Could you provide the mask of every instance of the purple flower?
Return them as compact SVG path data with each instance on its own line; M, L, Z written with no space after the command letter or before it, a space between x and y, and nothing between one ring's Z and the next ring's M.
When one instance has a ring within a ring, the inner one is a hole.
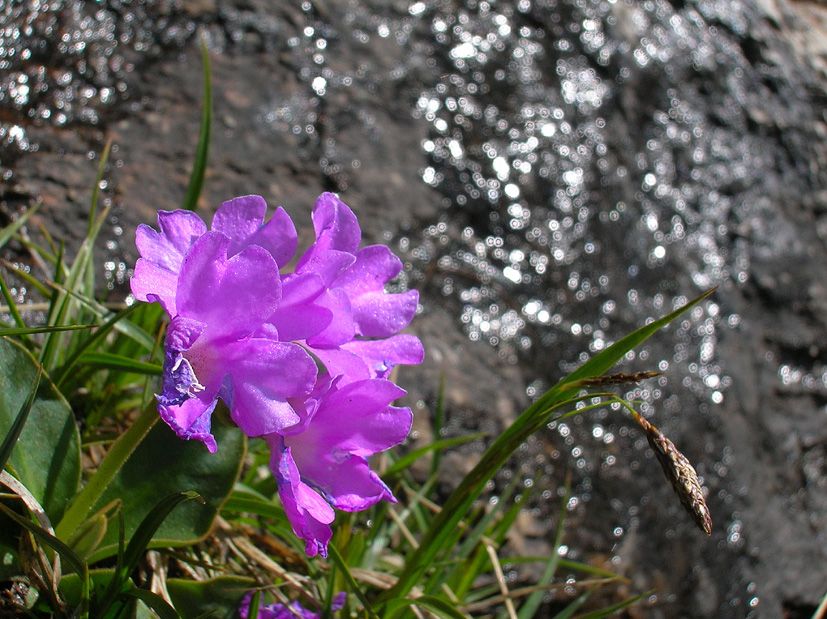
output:
M160 415L180 437L201 440L214 452L217 446L210 432L210 418L219 397L228 405L234 422L249 436L257 436L281 430L297 423L299 419L287 398L301 398L310 392L316 378L316 365L306 351L296 344L281 342L274 333L268 334L263 327L267 318L274 312L281 298L280 279L276 264L269 253L259 246L248 246L232 257L227 257L231 239L218 232L208 232L192 245L183 261L174 300L177 313L171 320L166 338L163 389L158 398Z
M335 508L350 511L364 510L382 499L396 501L388 488L369 467L368 457L403 441L411 427L411 410L389 405L406 392L387 380L395 364L419 364L425 355L419 338L398 333L413 319L418 303L418 292L385 293L385 285L400 273L403 263L385 246L377 245L360 248L361 231L354 213L333 194L321 194L312 213L316 239L290 274L279 273L293 258L297 244L296 227L281 207L265 222L266 204L260 196L246 196L223 203L216 213L209 231L200 217L188 211L158 212L158 231L140 225L136 243L141 255L130 284L137 300L160 303L171 317L166 339L162 392L157 396L161 418L182 438L203 441L211 452L218 448L211 433L211 417L219 398L227 404L233 420L247 436L265 438L271 449L271 465L285 510L296 534L305 540L307 555L327 554ZM317 377L317 363L327 370Z
M296 425L265 437L271 449L271 468L278 483L281 500L296 535L305 540L307 556L327 555L327 546L332 534L330 525L334 517L333 507L346 511L362 511L382 500L396 501L388 487L369 467L368 458L401 442L410 430L412 415L410 409L393 407L389 405L406 392L387 379L370 379L342 384L342 379L322 375L311 395L294 408L302 420Z
M137 231L137 243L141 256L130 284L137 299L160 302L172 318L166 338L163 389L158 398L161 416L181 438L201 440L213 452L217 447L210 431L212 413L220 397L229 406L233 420L249 436L260 436L294 424L299 420L286 399L307 396L315 381L316 365L308 353L296 344L283 341L269 321L281 303L283 293L278 264L288 262L295 251L297 234L287 214L279 208L267 224L263 224L266 205L260 197L252 196L225 202L216 214L210 233L198 216L188 211L160 212L158 217L160 233L144 225ZM301 300L285 304L286 319L302 311Z
M313 612L305 608L296 600L287 605L277 603L262 605L259 606L257 619L320 619L321 613ZM239 608L239 614L242 619L248 619L249 615L252 597L252 592L245 595ZM346 600L346 593L342 592L335 595L331 605L331 611L335 612L343 608Z

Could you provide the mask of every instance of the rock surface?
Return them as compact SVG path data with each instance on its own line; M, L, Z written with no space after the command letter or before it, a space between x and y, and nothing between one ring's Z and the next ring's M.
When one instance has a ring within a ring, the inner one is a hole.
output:
M137 223L153 221L156 209L172 209L182 200L199 127L202 82L196 26L208 36L214 86L214 131L203 211L232 196L261 193L271 206L283 204L310 239L309 210L320 191L337 191L358 212L366 241L389 243L407 259L402 285L419 287L423 310L412 327L425 341L428 359L421 368L404 368L400 378L411 394L421 440L444 372L450 432L499 432L533 396L616 338L713 285L720 286L710 303L658 336L623 365L631 371L663 369L664 377L627 393L695 464L709 492L714 534L708 539L692 527L631 421L607 409L555 426L531 443L514 468L550 492L529 509L514 546L530 553L548 547L559 504L555 500L567 469L576 473L566 544L571 559L608 563L632 579L631 591L658 590L630 617L811 617L827 582L827 11L822 3L740 2L310 2L272 10L272 2L149 2L142 18L151 42L125 54L133 69L100 73L123 95L57 123L24 115L25 104L4 105L3 205L8 213L38 197L43 201L38 218L56 236L76 243L82 236L97 154L108 139L114 146L104 195L114 209L111 227L100 250L116 255L114 284L136 259L132 241ZM149 41L138 29L132 41Z

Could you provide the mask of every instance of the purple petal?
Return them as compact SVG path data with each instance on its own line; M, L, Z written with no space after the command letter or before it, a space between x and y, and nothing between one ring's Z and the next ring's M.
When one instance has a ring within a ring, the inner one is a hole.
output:
M298 345L253 338L226 345L223 349L222 366L226 374L230 376L231 390L228 403L234 421L247 436L258 436L280 431L299 422L300 418L287 399L304 397L309 394L316 380L316 364L307 352Z
M321 251L334 250L355 253L361 240L361 231L356 217L352 210L333 193L323 193L317 200L313 208L312 218L317 241L316 245Z
M396 365L415 365L421 363L424 358L424 349L420 340L412 335L403 334L380 340L355 340L342 346L342 349L351 353L363 360L369 369L372 378L387 378Z
M231 239L229 255L234 255L246 246L245 241L259 229L263 223L267 208L265 200L261 196L249 195L230 200L223 203L216 212L212 221L211 230L222 233Z
M419 297L417 291L408 291L400 294L389 294L382 292L375 292L367 293L351 299L352 312L359 334L366 337L387 337L399 332L410 323L416 312Z
M355 354L349 351L339 347L330 348L314 347L307 345L314 356L320 360L331 376L340 376L343 382L348 383L367 379L371 377L371 372L364 360Z
M372 291L382 290L385 284L396 276L401 271L403 266L401 260L391 252L387 246L381 245L371 245L363 248L356 253L356 259L353 265L340 275L335 282L335 286L345 288L352 297Z
M136 232L136 246L141 256L160 267L173 272L179 272L183 257L189 249L208 229L205 224L195 212L184 210L158 211L157 218L160 233L145 224L140 225Z
M346 592L340 592L334 596L331 606L331 610L335 611L339 610L343 608L345 604L347 596Z
M247 247L240 253L227 260L226 251L230 241L228 237L216 232L208 232L191 249L185 260L179 280L176 299L179 313L199 320L209 325L210 334L223 334L251 332L273 313L278 304L281 294L280 278L275 262L267 251L257 246Z
M141 258L136 263L133 275L130 281L130 288L137 300L148 302L159 302L165 311L171 316L175 316L177 312L175 299L178 277L177 273L161 268L145 259Z
M142 257L138 261L130 283L132 291L137 299L150 302L158 301L170 315L176 315L175 300L175 292L177 277L186 253L195 241L206 232L206 226L198 216L189 211L159 211L158 218L159 232L144 224L140 225L136 232L136 245Z
M247 240L248 244L261 246L271 254L280 268L288 264L295 254L298 242L298 237L296 229L290 217L283 208L278 207L270 220Z
M333 312L328 308L316 303L316 299L326 290L324 284L319 276L313 273L293 274L285 276L282 282L282 298L276 312L268 320L277 330L282 341L299 341L315 336L329 326L333 317Z
M231 238L228 255L233 256L248 246L255 245L262 247L269 252L280 267L288 263L295 252L297 244L297 233L291 219L280 206L268 223L263 225L267 207L263 198L256 195L248 195L224 202L215 214L211 229L222 233Z
M315 205L312 217L316 236L316 240L299 261L295 272L315 272L322 277L326 285L330 285L339 274L353 263L361 238L361 231L356 218L352 211L332 193L325 193L320 196Z
M298 469L292 457L290 448L284 447L280 435L270 435L265 437L271 448L271 469L277 481L281 500L295 534L306 542L306 553L310 558L319 554L326 558L328 544L332 536L332 531L329 525L335 517L334 511L321 495L301 481Z
M404 395L405 391L389 380L373 379L344 385L330 393L316 412L311 425L305 433L289 439L288 444L303 445L302 451L297 451L297 459L302 470L315 456L307 455L313 452L322 453L351 453L365 458L400 443L407 437L412 421L411 409L391 407L390 403Z
M356 328L352 316L349 299L343 290L334 289L328 291L316 299L315 304L326 309L331 312L331 322L322 332L308 339L308 345L315 347L328 347L341 345L352 340L356 334Z
M384 285L396 276L402 269L402 262L384 245L374 245L362 249L356 255L356 261L335 280L333 287L345 290L351 302L353 315L359 334L368 337L385 337L396 333L409 324L415 314L418 302L418 294L415 290L397 294L388 294L384 292Z
M328 457L317 459L311 463L302 463L302 475L324 491L326 496L336 508L351 512L365 510L381 500L397 501L390 490L374 472L370 470L367 460L357 456L352 456L340 462Z
M216 453L217 445L214 437L211 433L211 416L217 403L217 399L208 397L202 398L194 397L187 400L181 405L167 405L159 404L158 409L161 417L180 438L188 440L193 439L203 442L211 453Z

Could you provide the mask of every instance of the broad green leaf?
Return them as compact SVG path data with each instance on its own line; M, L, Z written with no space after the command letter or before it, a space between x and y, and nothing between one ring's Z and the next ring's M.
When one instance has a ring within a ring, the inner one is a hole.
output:
M167 589L174 606L179 615L186 618L194 618L204 616L217 617L237 617L238 608L244 596L258 585L254 579L231 576L226 576L198 582L172 578L167 580Z
M4 470L13 449L16 445L18 440L27 420L36 396L42 374L41 369L39 368L32 386L30 394L5 436L0 447L0 471Z
M44 373L28 418L8 462L14 474L40 503L53 523L59 521L69 499L77 492L81 472L79 434L70 406ZM32 383L40 368L35 358L18 343L0 337L0 429L0 436L4 436L10 431L16 417L30 393Z
M122 500L126 540L131 539L147 514L167 495L178 492L194 491L201 495L205 504L191 500L177 508L163 521L149 547L190 545L206 536L221 506L228 496L239 473L246 447L244 435L238 428L214 422L212 429L218 444L218 451L212 455L201 442L181 440L165 423L156 423L144 439L134 450L110 482L92 509L94 511L116 499ZM117 553L118 527L110 525L102 543L89 560L94 562Z

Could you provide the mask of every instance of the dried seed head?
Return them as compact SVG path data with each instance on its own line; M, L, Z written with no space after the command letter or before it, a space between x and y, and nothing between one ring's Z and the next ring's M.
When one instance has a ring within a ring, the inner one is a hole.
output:
M633 374L623 373L619 373L583 379L581 382L583 386L599 386L619 384L634 383L661 375L661 372L639 372Z
M686 510L692 517L695 522L707 535L711 535L711 516L705 501L702 489L695 470L689 461L662 432L639 415L635 415L636 420L644 431L648 442L660 463L669 482Z

